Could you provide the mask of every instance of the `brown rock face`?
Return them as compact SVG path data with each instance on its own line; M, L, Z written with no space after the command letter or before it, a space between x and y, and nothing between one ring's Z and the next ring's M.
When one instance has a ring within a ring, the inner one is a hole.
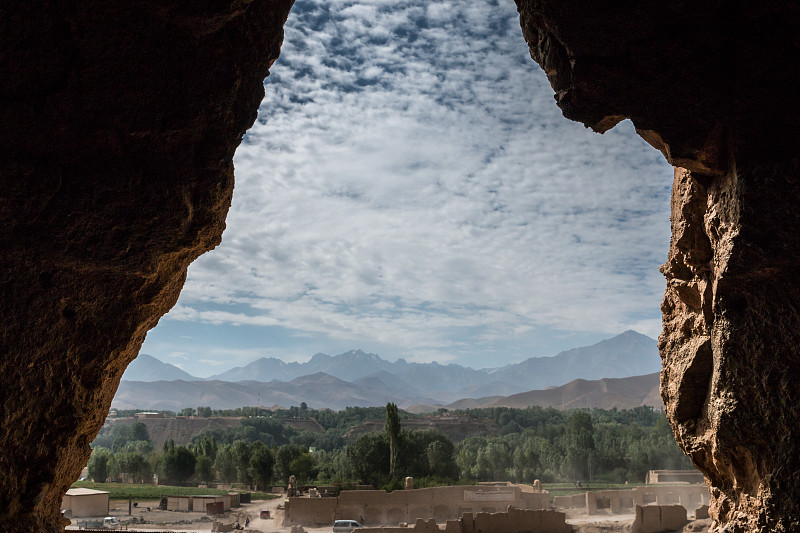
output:
M190 262L219 243L233 188L232 155L246 129L253 123L263 92L262 81L279 52L283 24L293 0L233 0L105 2L86 0L70 3L38 0L0 5L0 255L0 454L0 529L7 532L61 531L60 500L90 455L88 446L102 424L125 367L136 355L146 333L176 301Z
M662 308L664 329L659 342L663 362L662 395L678 442L706 476L713 498L711 513L718 531L800 531L800 248L800 170L796 156L798 137L794 123L800 115L796 91L800 53L800 7L788 2L686 2L654 3L626 1L587 4L576 0L517 0L523 32L534 59L545 69L564 115L601 132L630 117L641 136L661 151L676 168L672 204L672 237L668 261L662 268L668 283Z

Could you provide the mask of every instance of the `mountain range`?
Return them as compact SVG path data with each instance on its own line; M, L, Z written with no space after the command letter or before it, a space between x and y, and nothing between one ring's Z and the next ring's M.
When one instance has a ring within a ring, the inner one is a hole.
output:
M313 407L339 409L349 406L379 406L391 400L402 407L419 406L438 407L460 402L464 406L476 407L487 398L494 401L520 394L564 385L577 380L596 380L600 378L621 378L651 374L660 370L660 360L654 339L632 331L627 332L590 346L572 349L551 357L534 357L517 364L478 370L455 364L410 363L403 359L391 362L357 349L334 356L318 353L305 363L286 363L275 358L260 358L245 366L234 368L206 379L198 378L146 354L141 354L127 369L114 401L114 407L176 410L203 405L219 408L233 408L248 405L299 405L302 401ZM640 391L631 395L638 397Z
M137 358L127 367L122 377L122 381L141 381L145 382L182 380L185 381L198 381L203 379L193 376L172 364L165 363L150 355L146 354L139 354Z

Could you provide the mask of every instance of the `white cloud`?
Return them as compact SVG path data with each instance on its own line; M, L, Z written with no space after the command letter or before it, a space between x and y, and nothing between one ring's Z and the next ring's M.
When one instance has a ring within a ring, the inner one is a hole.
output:
M668 191L671 171L661 156L635 135L627 123L601 137L561 118L545 76L529 58L510 2L298 1L288 23L281 59L274 65L258 120L235 155L236 189L222 245L193 264L181 300L167 318L216 324L284 327L310 337L365 340L412 351L411 360L452 360L462 350L507 344L512 352L533 328L614 333L633 327L657 335L658 305L664 284L656 266L665 259L668 240Z

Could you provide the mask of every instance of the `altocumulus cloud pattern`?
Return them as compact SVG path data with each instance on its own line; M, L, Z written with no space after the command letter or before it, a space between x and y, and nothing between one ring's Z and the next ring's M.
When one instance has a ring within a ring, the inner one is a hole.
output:
M632 328L654 337L660 329L659 301L665 284L657 269L667 255L671 169L662 156L637 137L628 121L601 137L560 116L545 76L529 56L512 1L488 1L298 0L290 14L282 54L265 83L266 94L258 118L235 156L237 186L222 245L193 264L179 304L148 337L144 352L181 359L187 371L199 361L233 366L267 354L290 359L307 358L316 351L362 347L390 358L402 356L415 361L454 361L475 367L492 366L558 351Z

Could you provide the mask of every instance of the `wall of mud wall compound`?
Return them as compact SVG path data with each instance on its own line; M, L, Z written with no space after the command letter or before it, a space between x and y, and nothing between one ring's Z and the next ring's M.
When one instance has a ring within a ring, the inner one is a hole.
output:
M595 514L599 512L624 513L632 513L637 505L644 506L649 504L666 505L680 505L690 512L710 502L710 494L706 485L671 485L669 486L656 486L638 487L628 490L587 491L583 494L556 496L553 503L555 507L564 509L575 508L584 508L588 514Z
M631 528L631 533L658 533L679 530L688 523L686 509L680 505L651 505L643 506L637 505L635 508L635 518Z
M356 520L365 525L395 525L403 522L412 523L418 518L433 519L441 523L460 517L463 513L498 512L510 506L520 509L541 509L549 507L549 492L535 492L531 486L510 485L501 487L472 486L438 487L390 492L373 490L367 491L342 491L337 498L290 498L286 506L284 525L326 526L338 519Z
M445 533L567 533L572 531L571 527L566 524L564 513L546 509L534 510L522 510L510 507L505 512L491 513L465 513L459 518L445 521ZM370 527L358 529L358 533L440 533L441 529L434 519L425 520L420 518L416 520L415 525L411 527Z

